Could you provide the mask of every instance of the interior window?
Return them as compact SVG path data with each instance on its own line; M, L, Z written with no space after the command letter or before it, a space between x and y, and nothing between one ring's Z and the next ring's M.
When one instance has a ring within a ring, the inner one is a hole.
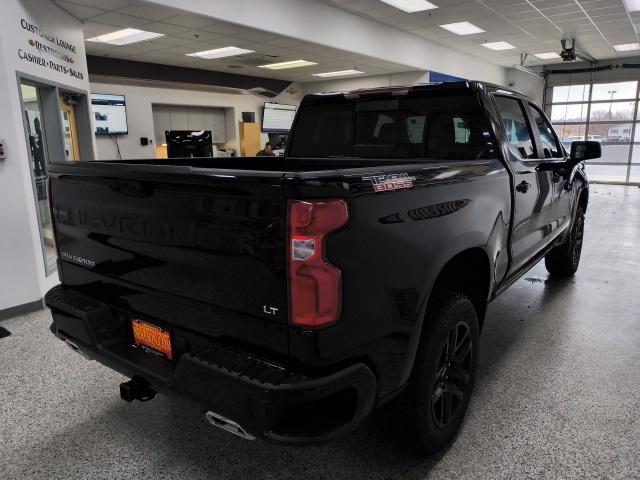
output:
M536 154L533 141L533 137L526 118L522 105L518 99L501 96L494 96L510 145L523 159L536 158Z
M537 126L539 133L545 159L546 158L562 158L564 155L560 146L553 128L536 105L530 104L532 111L534 120Z

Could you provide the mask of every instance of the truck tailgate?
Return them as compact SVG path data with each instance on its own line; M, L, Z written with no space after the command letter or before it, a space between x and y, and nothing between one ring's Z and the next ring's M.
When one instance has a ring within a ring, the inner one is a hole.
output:
M228 310L231 316L249 316L262 323L267 320L275 324L287 324L287 299L285 239L286 204L281 185L281 174L265 171L263 176L250 171L246 176L218 173L213 168L205 173L158 174L142 164L98 165L52 166L50 185L62 279L65 284L81 283L80 288L114 283L135 291L140 290L153 297L155 311L175 311L173 302L185 300L202 307Z

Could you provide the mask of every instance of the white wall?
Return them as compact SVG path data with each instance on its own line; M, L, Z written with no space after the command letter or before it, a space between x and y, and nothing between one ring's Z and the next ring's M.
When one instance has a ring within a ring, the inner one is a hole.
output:
M414 71L410 72L405 72L365 77L360 77L356 76L347 78L335 79L306 83L302 86L305 93L336 92L360 89L382 87L410 85L423 84L428 82L429 72L425 71Z
M544 81L543 77L538 76L512 68L507 70L507 76L506 85L523 93L533 99L537 104L542 105L544 90Z
M22 117L16 71L65 86L88 91L88 76L86 72L86 61L81 24L50 2L35 0L3 0L0 18L0 113L0 139L4 140L7 158L0 161L0 310L39 300L46 291L58 281L56 272L47 277L45 271L28 153ZM74 45L75 53L69 52L73 63L37 51L28 41L37 40L60 51L64 49L21 27L22 18L50 34ZM31 53L49 62L67 67L67 72L54 71L49 63L42 65L19 58L19 51ZM70 68L80 73L83 78L77 78L70 75Z
M91 92L125 95L126 99L128 127L129 131L128 135L118 136L118 142L123 159L155 158L155 145L140 146L140 137L154 138L154 131L152 105L156 104L207 107L218 107L227 109L227 148L234 148L239 152L239 123L242 119L242 111L251 111L256 113L256 122L261 123L264 101L273 101L286 104L299 104L302 91L299 87L294 87L296 94L285 92L272 100L250 94L216 93L217 92L155 87L145 87L133 85L98 83L91 83ZM111 138L98 136L96 140L97 150L97 159L102 160L117 159L117 151L115 143ZM268 136L262 133L262 143L267 142Z

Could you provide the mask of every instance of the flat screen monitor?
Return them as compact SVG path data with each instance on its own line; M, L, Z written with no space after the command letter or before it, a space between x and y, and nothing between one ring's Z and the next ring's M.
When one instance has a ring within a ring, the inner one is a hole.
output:
M210 157L214 156L213 155L212 133L209 131L171 130L173 131L165 131L165 135L167 146L167 154L168 158Z
M91 93L91 102L94 116L95 130L95 135L120 135L128 133L125 97L121 95Z
M291 128L295 115L297 106L293 105L288 105L272 103L264 103L264 108L262 126L262 131L266 133L288 133Z

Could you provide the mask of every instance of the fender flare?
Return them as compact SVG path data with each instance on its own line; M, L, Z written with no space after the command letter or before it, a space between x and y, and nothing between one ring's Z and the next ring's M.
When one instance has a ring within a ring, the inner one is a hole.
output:
M410 340L404 367L399 384L404 386L409 380L415 366L415 362L420 342L422 338L427 319L426 317L429 305L437 279L440 278L447 265L458 256L468 251L476 249L481 250L485 255L488 261L489 272L487 272L489 285L487 296L487 304L492 287L494 262L487 250L487 245L471 245L471 244L453 254L448 255L446 260L440 264L437 270L438 273L433 277L425 288L426 293L417 311L415 324L410 334Z

